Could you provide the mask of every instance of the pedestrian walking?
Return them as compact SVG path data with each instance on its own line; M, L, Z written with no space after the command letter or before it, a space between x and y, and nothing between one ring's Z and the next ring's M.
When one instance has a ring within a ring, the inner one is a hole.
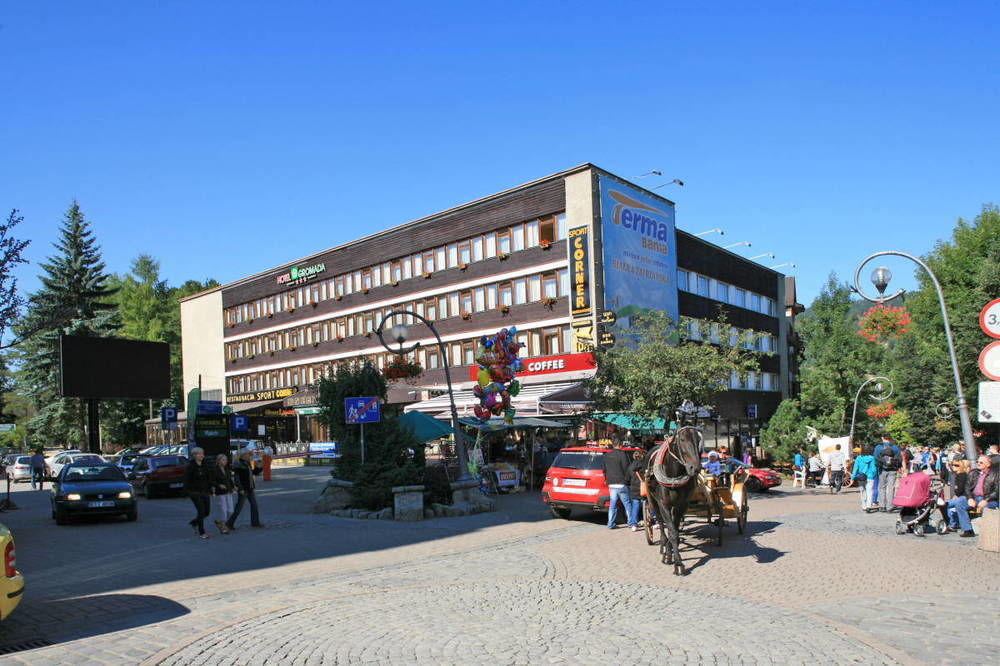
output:
M842 488L846 463L846 455L841 449L841 444L835 444L835 450L828 456L828 470L830 474L830 492L833 493L835 488L835 492L840 493Z
M31 478L31 483L32 489L43 490L44 482L46 475L46 462L42 449L37 449L30 458Z
M261 469L253 467L252 454L249 449L240 449L232 466L233 476L237 493L237 499L235 507L226 524L230 530L235 529L235 523L245 504L249 502L250 506L251 526L257 528L263 527L260 519L257 501L255 493L255 475L261 474Z
M641 510L641 491L642 479L646 468L645 455L645 451L635 451L633 455L633 459L628 468L630 500L629 505L628 522L631 526L632 531L638 531L640 524L639 517Z
M222 535L229 534L228 521L233 513L233 494L235 485L232 472L226 455L221 454L216 457L216 461L211 474L211 486L213 509L216 516L214 523Z
M877 472L875 463L875 459L870 446L863 446L861 454L856 459L852 468L852 479L859 488L861 497L861 509L868 514L873 508L873 494Z
M893 503L896 489L897 475L902 466L902 453L888 435L882 435L882 443L875 448L874 454L878 475L879 510L883 512L894 510Z
M619 499L627 516L630 506L629 477L629 470L630 460L626 452L621 449L621 442L616 442L613 449L602 457L602 466L610 494L610 504L608 512L608 528L615 529L618 510ZM629 522L628 526L632 527L635 523Z
M187 470L185 480L185 488L196 509L196 517L188 522L201 539L208 539L209 535L204 530L204 520L209 517L211 510L210 502L211 496L212 472L204 462L205 457L204 450L198 446L190 449L191 457Z
M272 464L274 452L270 445L265 445L262 453L263 473L263 481L271 481L271 476Z

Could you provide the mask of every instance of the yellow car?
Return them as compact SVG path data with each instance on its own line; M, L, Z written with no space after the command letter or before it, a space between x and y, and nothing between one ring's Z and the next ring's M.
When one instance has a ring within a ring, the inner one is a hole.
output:
M16 562L16 553L13 535L5 525L0 524L0 549L3 553L4 574L0 579L0 620L5 620L14 610L20 602L25 584L23 576L17 569Z

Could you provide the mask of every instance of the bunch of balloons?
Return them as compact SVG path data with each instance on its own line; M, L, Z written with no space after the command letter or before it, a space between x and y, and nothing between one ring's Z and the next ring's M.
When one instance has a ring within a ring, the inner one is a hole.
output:
M506 424L512 425L515 409L511 407L511 398L518 395L521 385L513 378L523 367L523 362L518 356L518 351L524 345L516 341L516 327L502 329L493 337L482 336L476 355L476 361L479 366L478 383L472 390L481 403L474 408L475 416L482 422L488 421L491 415L503 416Z

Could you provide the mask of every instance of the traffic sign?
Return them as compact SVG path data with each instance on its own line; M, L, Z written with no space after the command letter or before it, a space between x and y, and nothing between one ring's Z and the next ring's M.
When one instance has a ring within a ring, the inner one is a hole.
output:
M747 417L750 419L754 419L758 418L758 404L752 403L747 405Z
M197 410L197 414L222 414L222 401L217 401L199 400Z
M1000 381L979 382L979 394L977 415L979 423L1000 423Z
M243 414L231 414L231 427L233 431L240 432L250 431L249 416Z
M0 432L10 432L16 430L16 424L0 424Z
M161 429L167 430L176 428L178 419L177 414L179 410L175 407L161 407Z
M1000 340L988 344L982 351L979 357L979 367L984 376L992 380L1000 381Z
M347 424L354 424L373 423L380 422L380 403L378 397L356 397L354 398L345 398L345 411Z
M979 322L981 328L989 337L1000 339L1000 298L993 300L984 307L980 313Z

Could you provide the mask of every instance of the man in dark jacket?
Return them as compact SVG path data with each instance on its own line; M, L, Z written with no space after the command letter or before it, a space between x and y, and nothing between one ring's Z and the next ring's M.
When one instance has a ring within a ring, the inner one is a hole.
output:
M200 538L205 539L209 538L204 529L204 521L211 513L210 499L212 482L211 477L211 471L208 466L204 464L205 455L203 449L199 447L194 447L190 450L191 458L187 470L185 480L185 488L196 509L196 517L188 522Z
M260 520L257 502L255 494L255 481L254 476L261 473L261 468L254 468L252 464L252 453L246 449L241 449L232 467L236 489L238 493L238 498L233 512L226 524L230 530L235 529L235 523L245 503L249 501L251 514L251 526L258 528L263 527Z
M621 442L616 442L613 449L603 456L602 465L605 477L610 493L610 504L608 512L608 528L615 529L619 500L621 501L623 508L628 516L631 501L629 487L629 468L631 461L627 453L621 449ZM635 526L634 522L629 522L629 527Z
M996 509L1000 504L1000 463L994 464L991 458L986 455L981 455L977 460L976 468L968 474L966 485L966 502L958 502L951 505L956 511L961 530L961 537L970 537L974 535L969 514L970 509Z
M900 449L887 434L883 434L881 443L875 447L874 454L876 466L878 473L877 494L880 511L884 512L894 510L893 503L896 488L898 471L902 462Z

